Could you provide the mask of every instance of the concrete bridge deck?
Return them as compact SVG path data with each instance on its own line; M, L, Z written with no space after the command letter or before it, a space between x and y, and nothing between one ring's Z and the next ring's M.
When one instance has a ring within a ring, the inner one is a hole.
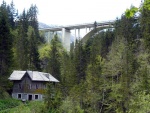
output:
M81 29L86 28L91 28L95 27L95 24L93 23L83 23L85 24L80 24L72 25L62 26L50 28L48 28L38 29L41 31L62 31L63 27L64 28L67 30ZM97 22L96 21L96 25L97 27L104 26L113 25L114 24L114 20L109 21Z
M71 32L69 31L73 30L75 35L74 41L74 43L76 39L81 37L80 34L80 29L84 29L87 31L85 32L86 34L91 31L91 28L107 28L105 27L109 28L109 27L111 28L114 24L115 21L113 20L110 21L106 21L98 22L89 23L79 24L74 25L62 26L50 28L47 28L39 29L39 31L43 31L48 33L48 42L50 42L49 37L53 37L55 33L55 32L60 31L61 31L62 36L61 37L62 43L64 47L68 52L70 49L70 42ZM89 27L89 31L87 30Z

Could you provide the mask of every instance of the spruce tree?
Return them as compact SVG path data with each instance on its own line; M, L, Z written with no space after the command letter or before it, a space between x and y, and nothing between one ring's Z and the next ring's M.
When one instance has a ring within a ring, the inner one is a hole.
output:
M104 59L99 55L98 55L94 57L96 58L95 59L94 62L89 64L87 68L86 75L87 73L86 79L84 83L85 92L83 92L83 98L82 96L83 102L83 107L85 110L85 112L90 113L104 112L103 109L104 109L105 97L105 89L106 91L105 84L105 79L103 75L102 75L104 63Z
M141 14L141 22L140 20L141 24L140 22L141 27L142 37L144 40L145 48L149 53L150 51L150 17L149 13L150 15L150 10L149 10L145 8L143 8Z
M15 27L15 18L16 20L18 16L18 12L15 8L15 6L13 0L12 0L10 5L8 6L7 7L9 18L9 23L12 29L16 28Z
M77 84L81 82L81 81L85 79L85 72L86 62L85 64L86 60L85 62L85 57L82 41L80 40L76 40L76 42L74 50L74 62L73 60L75 67L75 74L77 78Z
M47 71L49 72L55 77L59 80L61 80L60 77L60 65L61 67L60 59L61 55L60 57L60 52L62 48L62 46L57 35L57 33L54 37L54 40L53 38L50 44L51 44L50 58L47 66Z
M28 34L29 45L28 50L29 48L29 66L30 70L39 70L40 71L41 70L39 56L38 49L37 45L38 46L37 44L36 37L34 30L31 26L29 26L28 31L27 35Z
M28 26L28 22L26 17L26 13L24 9L23 13L20 18L18 25L18 34L16 43L15 47L16 45L16 53L17 59L16 59L18 63L18 68L22 70L27 70L29 66L28 63L29 65L29 57L28 55L29 51L28 46L29 48L29 41L27 37Z
M66 52L65 51L62 53L61 62L61 83L64 88L63 87L63 91L64 95L68 95L68 94L71 89L77 82L77 78L75 74L75 66L73 60L72 58L71 60L71 55L70 55Z
M44 39L40 36L38 26L38 17L37 19L38 10L37 6L32 4L29 9L27 13L27 17L30 27L31 25L33 29L34 29L37 42L44 42Z
M1 80L3 78L5 78L5 81L8 76L8 74L10 74L12 63L13 56L12 49L12 45L13 41L12 36L10 32L10 29L8 24L7 21L8 18L5 10L3 6L1 6L0 9L1 12L0 17L0 76Z

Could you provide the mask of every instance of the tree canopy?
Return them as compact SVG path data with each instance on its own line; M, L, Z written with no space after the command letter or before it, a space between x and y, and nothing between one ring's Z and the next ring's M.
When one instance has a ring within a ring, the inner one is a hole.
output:
M76 40L71 46L71 48L69 52L63 48L60 37L56 33L50 43L45 42L43 36L41 36L38 30L38 21L37 16L38 10L36 5L32 5L27 11L25 10L18 16L17 11L13 2L9 5L8 5L3 1L0 7L0 98L8 98L8 93L12 87L12 83L7 79L13 70L31 70L47 72L51 74L61 82L57 84L51 83L47 84L47 88L45 91L45 98L44 102L45 106L43 112L66 113L139 113L146 113L150 112L150 108L149 104L150 100L150 49L150 0L145 0L138 9L132 5L131 10L127 9L120 19L116 19L114 26L114 29L108 29L100 30L95 27L93 31L95 35L90 34L88 40L83 43L83 39ZM18 21L14 21L17 15L18 17Z

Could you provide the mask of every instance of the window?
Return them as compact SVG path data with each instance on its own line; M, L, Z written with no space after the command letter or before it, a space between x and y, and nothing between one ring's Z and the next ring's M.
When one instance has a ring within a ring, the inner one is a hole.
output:
M35 99L38 99L38 95L35 95Z
M38 84L36 84L36 89L38 89Z
M18 94L18 99L21 99L21 94Z
M29 89L32 89L32 85L30 83L29 85Z
M19 89L22 89L22 87L20 83L19 85Z

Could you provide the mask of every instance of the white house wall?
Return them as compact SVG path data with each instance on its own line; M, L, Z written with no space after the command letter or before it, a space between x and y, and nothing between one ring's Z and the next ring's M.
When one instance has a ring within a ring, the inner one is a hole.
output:
M32 100L43 100L43 95L42 94L38 94L26 93L12 93L12 98L23 100L29 100L29 95L32 95ZM18 94L21 94L21 98L18 98ZM35 99L35 95L38 95L38 99Z

